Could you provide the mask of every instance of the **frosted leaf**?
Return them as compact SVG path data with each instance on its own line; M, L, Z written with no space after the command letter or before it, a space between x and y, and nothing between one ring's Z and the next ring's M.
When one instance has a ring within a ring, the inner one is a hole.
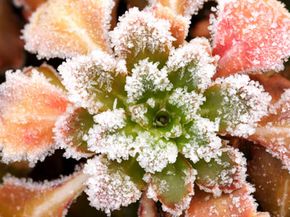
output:
M257 217L269 217L269 215L262 215L262 213L257 212L257 204L255 200L251 194L256 190L249 184L244 184L241 189L236 190L230 194L224 194L219 197L214 197L213 195L200 191L196 191L194 196L191 201L189 209L186 211L185 215L186 217L195 216L202 216L219 217L223 216L238 217L246 216Z
M88 149L88 145L84 140L84 136L88 133L89 129L93 126L93 118L86 110L82 108L78 108L71 106L69 106L64 114L58 118L58 119L53 130L54 132L54 138L56 142L57 146L65 150L64 156L67 158L74 158L78 160L84 157L86 158L91 156L92 154Z
M100 110L111 108L112 109L116 100L117 95L122 95L123 85L125 81L125 70L122 66L123 61L118 62L111 56L100 51L95 51L87 56L79 56L71 59L59 66L58 69L63 79L63 83L68 91L70 100L77 105L88 109L90 113L96 113Z
M279 71L283 69L283 61L287 59L290 55L290 14L281 2L274 0L224 0L218 0L217 18L212 18L212 23L211 30L213 34L213 43L214 53L221 57L219 63L218 76L223 76L238 72L254 72L274 70Z
M185 137L179 138L177 141L178 146L183 148L181 151L185 157L189 159L194 163L195 163L202 159L206 162L208 162L212 159L217 157L221 155L220 149L222 145L221 140L216 134L217 134L219 126L219 122L213 122L208 119L196 116L190 126L186 133Z
M125 174L121 169L110 169L110 163L104 158L98 157L93 158L95 159L88 160L83 171L91 177L87 181L87 189L84 191L87 193L90 205L100 210L105 211L110 216L111 211L119 209L122 206L127 206L132 203L137 201L141 196L141 192L134 183L129 176Z
M106 154L108 159L113 160L117 160L119 163L123 160L128 160L130 156L135 156L135 151L133 143L134 139L133 136L129 135L119 129L125 128L126 123L126 119L125 112L122 108L117 110L110 111L104 112L99 114L94 117L95 125L90 129L86 138L88 144L89 150L90 150L96 153Z
M152 95L164 91L168 91L172 89L172 85L168 79L166 70L158 70L158 64L150 62L147 58L138 62L132 70L132 76L127 76L126 81L125 89L127 92L128 102L130 103L138 101L143 99L147 97L148 99Z
M170 31L172 35L176 40L173 41L173 43L174 47L178 47L178 46L183 44L188 34L188 30L190 25L190 17L185 17L181 15L176 14L173 10L167 7L160 4L155 4L151 7L148 7L147 10L152 12L153 13L155 17L166 20L170 22Z
M162 171L167 165L175 162L178 154L178 150L175 143L171 141L168 141L162 138L152 135L148 132L140 132L136 138L134 145L136 149L137 155L137 160L139 164L146 172L153 173Z
M95 1L89 0L75 1L69 0L65 1L61 0L50 0L41 5L31 17L30 23L26 25L23 32L23 36L25 43L25 48L30 52L37 53L40 58L46 57L47 58L57 57L64 58L75 56L81 54L87 54L95 49L99 49L105 51L109 51L108 32L110 27L111 13L114 6L114 0L101 0Z
M233 191L242 187L245 182L246 178L246 160L241 152L231 147L226 147L219 150L223 153L218 157L211 159L208 163L203 160L198 161L193 167L197 170L197 174L196 183L199 187L201 189L207 192L211 193L215 196L220 196L222 192L229 193Z
M198 108L199 110L200 105L202 105L205 99L203 96L193 91L191 92L187 92L187 90L183 88L178 88L174 90L173 90L171 95L169 96L168 101L168 106L173 107L172 110L180 111L180 116L182 117L184 122L188 122L192 120L196 115Z
M171 51L169 58L166 64L167 68L169 72L169 80L173 83L175 87L187 87L190 91L194 89L198 89L202 91L206 89L211 83L211 79L216 71L216 64L217 58L211 55L211 50L210 45L208 40L204 38L195 38L188 43L181 47Z
M170 24L168 21L156 18L154 16L151 12L147 11L139 11L136 7L128 11L120 18L117 26L110 34L112 45L117 56L121 58L126 60L128 69L131 69L135 63L142 59L148 58L152 61L157 61L163 63L166 61L169 52L172 47L172 43L175 39L171 36L170 29Z
M255 132L255 127L257 126L257 122L264 116L268 114L268 106L271 100L271 98L268 93L264 92L263 88L258 82L250 80L247 75L233 75L226 78L217 79L210 88L206 90L205 94L206 100L201 109L201 114L211 120L215 120L216 118L220 118L220 133L228 133L235 136L247 137Z
M287 89L282 95L280 100L271 106L272 114L264 118L259 124L254 135L252 135L249 139L262 145L275 157L281 160L286 168L290 171L290 133L289 129L290 125L290 89Z
M50 84L47 79L36 70L34 70L30 77L19 71L14 72L8 71L6 74L6 82L0 85L0 109L1 113L0 124L0 147L2 150L2 160L7 163L13 161L28 160L32 166L37 160L42 160L56 148L53 137L53 129L55 122L59 116L65 112L68 102L63 91Z
M197 15L198 11L202 8L203 4L208 0L149 0L150 3L153 4L159 3L170 8L171 10L180 15L185 16L191 17L193 15Z
M168 212L175 216L180 216L184 210L188 208L191 198L194 193L194 184L196 172L186 160L179 156L174 164L170 164L161 172L156 173L151 175L145 175L146 180L149 184L147 192L147 197L155 200L155 201L159 200L162 204L162 210Z
M35 183L30 180L18 179L14 177L6 176L4 179L3 183L0 187L0 215L2 216L27 217L25 216L34 217L48 217L52 216L57 217L63 217L67 212L67 210L74 199L80 195L84 189L84 183L87 179L87 176L81 172L75 172L73 175L53 181L40 183Z

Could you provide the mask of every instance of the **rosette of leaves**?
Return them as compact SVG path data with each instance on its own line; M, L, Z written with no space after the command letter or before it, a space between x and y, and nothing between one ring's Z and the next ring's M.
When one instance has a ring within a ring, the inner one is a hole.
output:
M272 69L279 70L283 65L283 59L289 56L289 14L277 1L220 1L216 19L212 25L214 47L204 38L196 38L188 42L185 39L191 16L202 6L203 1L182 1L183 8L170 1L150 1L150 5L143 10L132 8L123 15L114 29L109 31L113 1L71 1L49 0L37 9L23 32L27 50L37 53L39 57L61 57L67 60L58 67L59 74L49 67L30 68L23 71L7 72L7 81L0 86L1 113L0 146L2 150L2 161L7 162L19 160L28 160L32 166L58 148L65 149L65 156L78 159L87 158L83 172L87 176L85 191L92 206L109 214L113 211L139 200L144 191L145 196L161 203L163 210L175 216L179 216L189 208L191 199L195 196L194 188L198 188L217 197L244 188L239 192L246 192L245 206L235 210L232 214L242 216L249 212L246 203L251 203L251 215L257 215L250 195L251 191L246 183L246 163L242 153L227 144L220 136L226 135L247 138L254 133L260 119L267 114L271 98L259 83L250 79L247 75L234 73ZM262 8L263 17L269 12L276 11L276 22L272 26L264 25L265 20L256 17L247 21L248 10L255 12ZM261 32L267 34L267 41L257 37ZM276 50L268 48L274 43L278 44ZM258 33L252 29L253 24L260 28ZM215 78L221 75L230 75L226 77ZM254 6L245 8L248 3ZM225 25L233 22L233 26ZM233 203L237 206L236 198ZM236 58L231 59L234 53ZM96 23L100 29L96 29Z

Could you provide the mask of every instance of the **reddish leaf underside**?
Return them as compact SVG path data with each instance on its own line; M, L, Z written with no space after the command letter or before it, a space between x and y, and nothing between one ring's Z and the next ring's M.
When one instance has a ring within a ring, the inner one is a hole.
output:
M6 217L10 216L17 217L62 217L66 212L72 201L84 190L84 183L87 178L81 171L71 176L54 182L46 182L42 184L34 183L30 181L19 180L19 179L12 177L8 177L4 178L4 183L0 187L0 216Z
M260 71L273 70L278 71L283 69L283 61L289 57L290 53L290 14L281 3L275 0L219 0L219 6L216 20L213 20L212 30L213 36L214 53L220 56L218 72L217 76L225 76L239 72Z

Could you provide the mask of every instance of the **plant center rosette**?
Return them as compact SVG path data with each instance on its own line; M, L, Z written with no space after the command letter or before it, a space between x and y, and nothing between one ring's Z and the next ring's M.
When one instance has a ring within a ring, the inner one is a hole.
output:
M58 120L55 130L59 144L66 149L66 155L80 157L90 155L96 155L85 164L85 172L91 176L88 181L86 191L93 206L108 213L138 200L144 190L148 197L161 202L164 210L178 216L187 208L194 193L194 185L207 192L211 192L217 197L223 192L229 193L241 187L245 181L245 160L242 154L225 143L218 135L229 135L246 137L252 134L257 123L267 112L268 104L271 98L257 82L251 81L247 75L234 75L212 81L215 72L218 58L212 55L209 41L204 38L197 38L176 48L172 45L176 39L171 35L169 22L155 17L151 12L132 9L121 17L119 24L110 34L115 55L95 51L89 55L72 58L61 65L59 70L70 99L74 104L63 117Z

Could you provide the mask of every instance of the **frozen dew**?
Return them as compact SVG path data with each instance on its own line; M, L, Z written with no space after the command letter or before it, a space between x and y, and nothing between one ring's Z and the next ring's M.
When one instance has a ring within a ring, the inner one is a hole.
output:
M204 38L195 38L188 43L176 49L171 51L169 58L166 64L169 72L169 77L172 83L181 87L185 86L190 89L198 89L202 91L206 89L211 83L211 79L216 71L216 67L217 57L213 57L211 53L211 49L210 44L208 40Z
M183 115L186 122L188 122L192 120L196 115L198 108L199 110L200 105L202 105L205 100L205 98L201 95L193 91L191 92L187 92L187 90L183 88L178 88L174 90L173 90L168 100L168 104L175 107L180 110L182 115Z
M218 0L217 18L212 18L212 23L211 30L213 33L213 41L214 53L220 56L218 75L223 76L238 72L253 72L274 70L279 71L283 69L283 61L286 61L290 55L290 14L282 3L276 0L258 0L254 1L250 0Z
M127 61L127 65L130 69L138 60L148 57L155 60L159 61L162 59L167 57L169 51L172 47L172 43L175 39L171 36L170 29L170 23L166 20L155 18L151 12L147 11L140 11L136 8L133 8L128 11L120 18L117 26L110 34L112 45L117 56Z
M208 162L200 161L196 163L194 167L197 171L197 180L196 182L200 189L213 194L214 196L219 197L223 193L230 193L235 190L241 188L245 182L246 178L246 160L242 153L235 149L231 147L225 147L220 149L222 153L217 157L212 159Z
M107 158L111 160L117 160L119 163L123 160L128 160L130 156L135 156L135 151L133 142L134 140L133 136L127 134L120 129L125 128L126 122L126 118L125 113L123 109L119 109L117 110L103 112L99 114L94 116L95 123L93 127L89 130L88 134L85 138L88 144L88 149L96 153L99 153L107 155Z
M194 184L196 176L196 172L191 166L184 158L179 156L174 164L170 164L160 172L153 174L145 174L144 179L149 185L147 191L147 197L151 198L157 202L158 200L162 203L162 207L163 211L168 212L175 216L180 216L184 210L188 208L191 198L194 194Z
M234 136L247 137L255 132L255 129L259 120L264 116L268 114L268 108L271 98L269 94L265 92L262 86L257 82L252 80L246 75L240 75L236 74L225 78L220 78L215 81L210 89L208 89L208 92L214 91L212 96L207 95L205 106L214 106L216 117L220 117L221 121L221 128L227 128L224 130Z
M87 187L85 191L87 193L90 204L92 206L99 210L105 211L110 216L111 211L120 209L121 206L127 206L132 203L140 199L141 195L141 191L137 187L128 175L124 174L121 169L110 169L110 163L104 158L100 157L96 157L87 161L84 169L84 173L90 176L86 183Z
M141 126L145 126L149 125L149 119L147 114L148 110L147 106L144 104L139 104L137 105L133 105L129 107L130 114L131 116L131 120L137 123Z
M140 166L147 172L152 173L159 172L169 164L173 164L176 160L178 154L178 150L175 143L153 135L148 132L140 132L136 138L134 145L136 148L137 157L137 161L138 161Z
M151 93L155 93L164 91L168 91L172 89L172 85L168 79L168 75L166 70L158 70L158 64L150 62L147 58L138 62L132 70L132 75L128 76L127 75L125 89L127 93L128 101L130 103L135 102L143 98L145 94Z
M108 33L110 26L111 17L111 12L115 4L113 0L90 1L92 0L74 1L70 0L66 1L60 0L52 0L44 3L37 9L30 19L30 23L26 25L23 32L23 36L25 43L25 48L30 52L37 53L39 58L54 58L52 57L66 58L83 54L88 54L95 49L99 49L105 51L110 51Z
M112 56L97 50L86 56L81 56L75 57L66 61L66 62L59 66L58 70L63 78L63 83L68 91L70 100L77 105L88 109L90 113L97 113L101 109L109 107L112 108L116 98L114 98L112 92L114 89L114 82L119 82L120 83L122 79L115 81L120 77L125 76L124 68L122 67L122 63L115 60Z
M194 120L187 133L187 137L189 138L184 141L178 143L183 146L182 148L182 152L186 158L190 159L194 163L195 163L202 159L206 162L208 162L212 159L216 158L221 155L220 149L222 145L221 140L216 134L217 134L219 127L219 123L210 121L209 119L203 118L196 116Z
M65 93L55 86L51 85L45 77L36 70L33 69L29 77L20 71L13 72L9 71L6 74L6 82L0 85L0 109L1 113L0 120L0 147L2 150L2 160L7 163L12 161L27 160L29 161L31 165L35 163L39 160L43 160L46 156L54 151L56 147L53 137L53 129L55 122L60 115L64 113L68 104Z

